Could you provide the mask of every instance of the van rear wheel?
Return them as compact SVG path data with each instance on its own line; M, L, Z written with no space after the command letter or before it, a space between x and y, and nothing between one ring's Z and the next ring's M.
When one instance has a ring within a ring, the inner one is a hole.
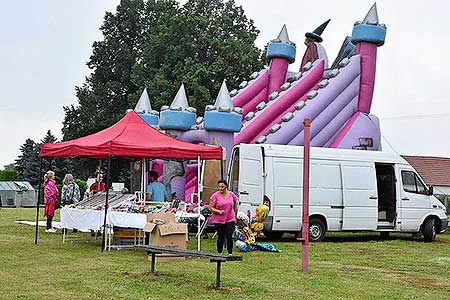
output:
M309 240L312 242L320 242L324 240L326 229L325 225L321 220L316 218L312 218L309 223Z
M436 227L435 220L433 219L428 219L424 224L423 226L422 233L424 237L424 242L431 242L435 240L436 236Z

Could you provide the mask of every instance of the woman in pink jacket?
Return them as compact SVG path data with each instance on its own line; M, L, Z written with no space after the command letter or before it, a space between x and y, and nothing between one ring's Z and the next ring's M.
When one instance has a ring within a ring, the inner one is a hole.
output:
M54 179L56 174L52 171L48 171L44 176L44 215L47 219L46 233L55 233L56 229L52 228L52 220L54 216L55 208L59 192Z

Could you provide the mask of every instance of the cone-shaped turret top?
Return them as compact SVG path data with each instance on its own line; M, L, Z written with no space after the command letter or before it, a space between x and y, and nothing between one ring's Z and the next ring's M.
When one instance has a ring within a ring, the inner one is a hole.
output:
M226 110L230 110L230 111L234 109L234 106L231 99L225 80L224 80L222 84L214 105L216 109Z
M288 34L286 25L284 24L277 38L277 40L278 40L285 43L289 43L290 41Z
M319 43L323 41L323 39L321 36L331 19L329 19L323 23L319 26L312 32L307 32L304 36L308 39L314 40L312 41L317 42Z
M375 25L379 24L378 15L377 10L376 3L374 3L366 15L362 23L367 24Z
M151 112L152 110L148 94L146 88L144 88L144 89L139 99L139 100L134 109L135 112L140 113L145 113L147 114Z
M284 24L281 30L276 39L271 40L272 43L285 43L295 45L295 43L291 41L290 41L286 25Z
M184 85L182 83L175 97L170 106L170 108L180 108L185 109L189 107L189 106L185 90Z
M374 3L366 15L362 22L356 22L353 29L352 36L352 43L356 44L359 42L367 42L376 44L378 47L384 44L386 32L386 26L383 24L379 24L377 9L376 3Z
M267 50L266 57L270 60L273 58L283 58L287 59L292 64L295 60L296 47L295 43L289 40L286 24L285 26L284 24L277 38L272 40L269 44Z

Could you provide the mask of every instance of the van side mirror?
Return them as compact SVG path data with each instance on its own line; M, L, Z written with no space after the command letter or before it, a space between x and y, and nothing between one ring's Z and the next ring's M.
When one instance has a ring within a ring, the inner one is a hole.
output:
M428 188L428 192L427 195L431 195L430 196L434 195L434 190L432 185L431 184Z

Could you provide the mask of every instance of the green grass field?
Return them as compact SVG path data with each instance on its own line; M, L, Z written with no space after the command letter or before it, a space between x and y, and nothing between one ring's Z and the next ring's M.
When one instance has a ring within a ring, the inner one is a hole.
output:
M410 239L410 235L395 235L389 240L381 241L376 234L329 234L325 242L310 245L310 273L301 274L300 244L290 238L274 243L285 252L280 254L270 253L245 253L243 262L228 262L223 265L222 289L212 288L215 279L215 265L204 259L190 259L180 262L157 262L158 275L149 275L149 263L144 253L127 250L100 253L100 240L94 243L89 240L88 234L77 233L76 237L86 237L86 240L62 244L61 234L46 234L41 227L39 244L34 246L34 227L14 224L15 220L33 220L35 211L31 209L5 209L0 209L0 274L1 286L0 299L171 299L175 300L194 299L356 299L450 299L450 234L438 235L437 242L428 244ZM214 251L215 240L202 240L203 250ZM191 239L190 248L194 249L196 241Z

